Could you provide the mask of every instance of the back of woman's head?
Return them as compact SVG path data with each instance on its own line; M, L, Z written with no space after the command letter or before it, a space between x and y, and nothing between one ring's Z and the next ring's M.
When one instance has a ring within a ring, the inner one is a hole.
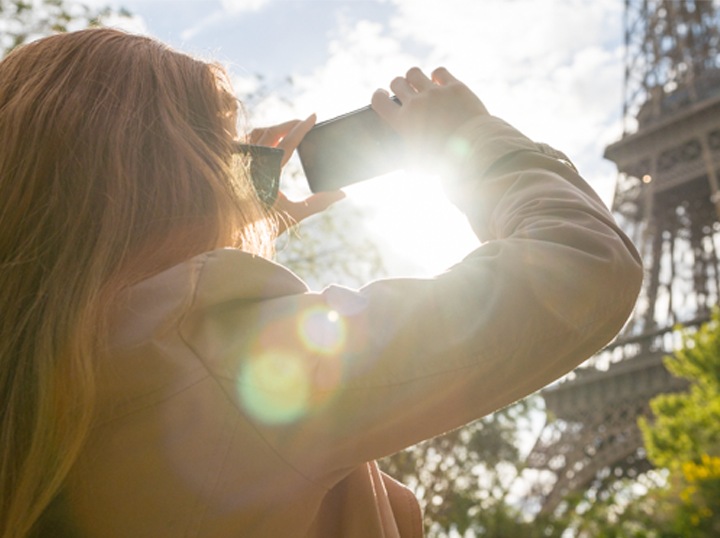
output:
M201 252L222 246L235 246L262 254L265 216L248 179L231 165L237 106L222 69L178 53L150 39L105 28L53 36L19 48L0 63L0 361L0 537L23 536L59 488L78 451L89 424L92 395L92 357L102 345L104 308L119 289Z
M184 256L235 240L259 218L248 181L233 181L228 166L237 105L224 82L224 73L218 68L173 51L151 39L106 29L98 29L56 36L28 45L6 58L0 66L0 200L2 211L0 252L14 251L41 233L43 248L62 249L76 258L84 251L112 250L119 261L138 253ZM240 238L240 247L256 249L249 237ZM179 229L185 234L171 245Z

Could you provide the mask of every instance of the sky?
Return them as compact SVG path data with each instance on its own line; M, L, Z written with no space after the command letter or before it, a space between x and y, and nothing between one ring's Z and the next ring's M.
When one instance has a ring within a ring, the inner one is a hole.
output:
M135 17L124 27L153 36L184 52L221 62L229 69L236 90L242 95L255 94L248 120L257 127L317 113L319 121L367 105L375 88L388 87L390 80L415 65L429 72L442 64L477 93L492 114L503 118L534 140L545 142L565 152L609 206L616 178L615 166L602 158L604 147L620 138L623 76L623 0L110 0L110 5L127 7ZM367 209L366 232L382 243L393 271L425 275L441 271L477 245L463 218L445 201L435 182L397 173L393 178L380 178L348 191L348 199L340 204L356 204Z

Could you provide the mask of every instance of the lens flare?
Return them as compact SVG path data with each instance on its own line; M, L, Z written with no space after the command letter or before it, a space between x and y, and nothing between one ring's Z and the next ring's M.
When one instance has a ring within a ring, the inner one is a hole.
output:
M240 374L238 387L241 400L246 411L255 418L267 424L282 424L294 421L307 412L311 391L309 374L302 359L293 355L270 351L252 358L245 363Z
M346 341L346 327L342 317L337 311L327 308L317 307L306 311L299 316L298 323L298 333L305 347L309 351L324 355L334 355L341 351Z
M451 137L447 143L447 150L453 157L458 158L464 158L468 156L471 152L472 149L466 138L461 137Z
M330 401L338 391L343 375L342 353L346 345L347 329L343 316L332 308L325 306L315 306L300 312L290 320L286 318L267 323L257 340L248 352L238 374L237 388L240 400L247 413L257 420L272 425L286 424L297 420Z

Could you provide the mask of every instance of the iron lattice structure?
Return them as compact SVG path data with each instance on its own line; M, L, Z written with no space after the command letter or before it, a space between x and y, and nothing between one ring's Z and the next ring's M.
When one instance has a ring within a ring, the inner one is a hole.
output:
M642 449L642 438L636 422L639 415L649 413L648 402L653 396L683 388L683 383L667 374L661 358L675 351L682 342L676 325L695 326L707 320L720 295L720 190L720 0L625 0L625 63L624 130L622 139L606 148L605 157L616 163L619 172L613 206L617 219L641 251L646 269L645 282L633 316L617 340L560 383L542 392L550 418L528 459L531 467L553 471L558 480L544 492L543 511L553 511L568 493L585 489L602 490L608 483L624 476L634 476L650 468Z

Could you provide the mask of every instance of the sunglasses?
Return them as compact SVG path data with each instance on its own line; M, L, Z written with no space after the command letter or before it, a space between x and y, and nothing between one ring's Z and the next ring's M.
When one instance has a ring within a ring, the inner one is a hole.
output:
M249 157L250 159L250 174L252 182L260 200L268 206L272 206L277 198L279 186L284 150L279 148L246 144L237 142L234 146L234 153Z

